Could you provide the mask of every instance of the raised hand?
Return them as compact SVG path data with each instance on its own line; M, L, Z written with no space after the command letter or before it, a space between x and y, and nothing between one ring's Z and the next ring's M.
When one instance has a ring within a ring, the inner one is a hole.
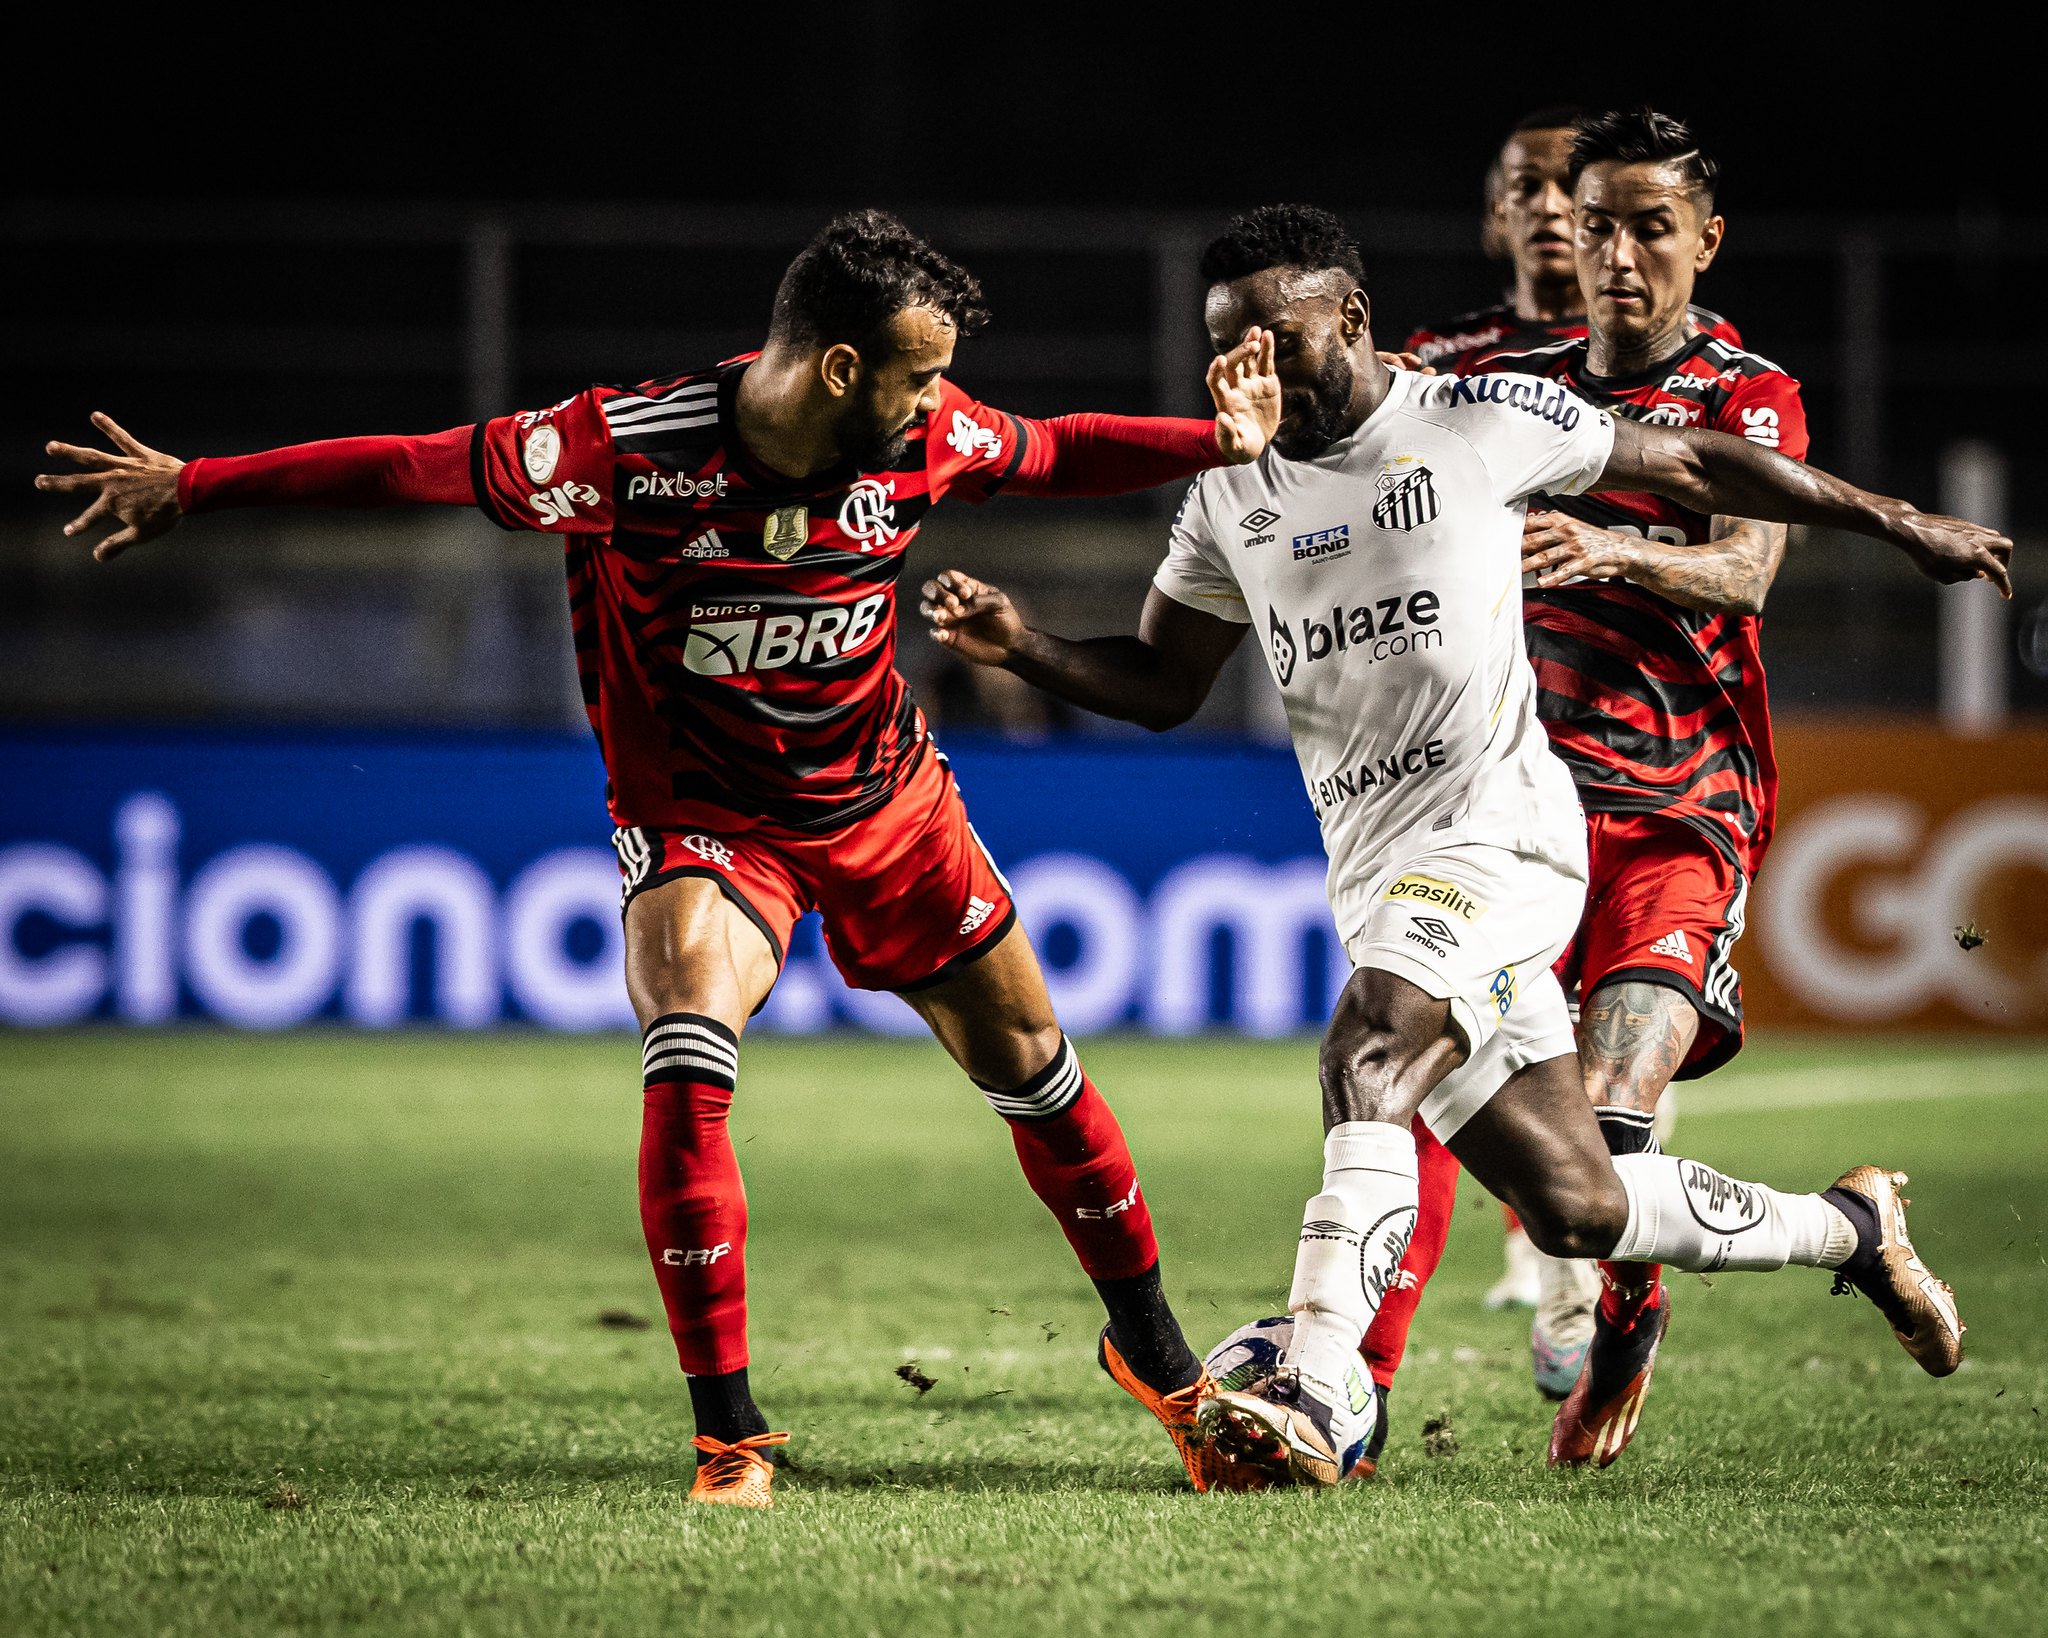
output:
M1253 327L1229 352L1213 359L1207 373L1207 383L1217 410L1216 427L1218 443L1227 464L1248 464L1258 458L1277 429L1281 416L1282 389L1275 370L1273 333Z
M45 451L87 469L83 473L41 474L34 480L39 491L59 493L92 493L91 505L63 529L66 536L78 535L97 522L115 522L124 526L95 545L94 558L105 563L132 546L167 533L182 517L176 489L184 461L144 446L104 413L94 412L91 422L116 445L119 454L51 441Z
M1994 530L1954 517L1908 510L1893 521L1893 537L1924 576L1943 584L1957 584L1980 578L1991 581L2008 600L2012 595L2010 568L2013 541Z
M946 570L923 584L920 611L931 624L933 638L974 664L1002 668L1025 626L1008 598L1003 592L959 571Z

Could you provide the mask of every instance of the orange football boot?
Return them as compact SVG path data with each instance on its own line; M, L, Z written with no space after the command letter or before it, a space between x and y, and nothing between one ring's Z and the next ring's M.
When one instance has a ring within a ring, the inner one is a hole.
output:
M772 1467L762 1448L786 1443L792 1436L785 1432L768 1432L728 1443L706 1435L697 1435L692 1442L695 1449L708 1453L713 1459L699 1466L688 1496L691 1501L763 1508L772 1507Z
M1205 1493L1212 1489L1239 1489L1247 1487L1234 1482L1223 1458L1207 1444L1197 1439L1195 1411L1200 1400L1217 1392L1217 1385L1204 1368L1194 1383L1170 1393L1161 1393L1144 1384L1133 1372L1110 1340L1109 1326L1105 1325L1098 1342L1098 1364L1115 1382L1155 1416L1168 1433L1196 1492Z
M1548 1457L1550 1466L1580 1466L1590 1461L1603 1468L1615 1462L1632 1439L1647 1395L1659 1349L1670 1321L1671 1303L1669 1288L1659 1285L1654 1303L1644 1304L1626 1332L1599 1314L1584 1368L1554 1419Z

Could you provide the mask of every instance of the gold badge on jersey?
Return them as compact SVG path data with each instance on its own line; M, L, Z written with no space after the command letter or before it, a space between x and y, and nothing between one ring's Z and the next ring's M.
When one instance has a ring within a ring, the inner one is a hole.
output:
M763 532L763 547L768 554L780 561L788 561L807 543L810 514L806 505L780 507L770 515Z

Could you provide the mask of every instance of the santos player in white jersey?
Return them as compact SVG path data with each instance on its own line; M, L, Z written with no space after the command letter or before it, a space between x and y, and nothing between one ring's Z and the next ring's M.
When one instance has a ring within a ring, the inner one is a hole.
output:
M1911 1354L1934 1375L1954 1371L1962 1355L1953 1294L1921 1265L1907 1237L1895 1173L1860 1165L1823 1193L1792 1196L1659 1153L1610 1157L1584 1094L1565 1000L1550 970L1581 917L1586 869L1585 826L1571 780L1538 721L1519 608L1525 498L1606 487L1662 493L1704 513L1830 525L1891 540L1935 579L2001 578L2011 545L1992 532L1876 497L1737 438L1615 420L1557 385L1520 376L1434 377L1388 370L1373 348L1359 252L1335 218L1307 207L1279 206L1237 218L1203 256L1207 323L1219 348L1269 331L1284 395L1281 428L1257 464L1205 473L1188 493L1136 635L1073 643L1024 627L1000 591L949 571L926 585L924 609L940 642L1090 709L1160 729L1187 720L1248 628L1262 640L1329 855L1329 901L1355 971L1340 997L1320 1055L1326 1137L1323 1187L1307 1204L1290 1301L1296 1324L1287 1370L1262 1388L1201 1394L1196 1418L1241 1485L1337 1482L1373 1436L1377 1401L1355 1390L1357 1349L1406 1248L1418 1205L1412 1119L1418 1114L1553 1256L1657 1261L1697 1270L1823 1266L1874 1298Z

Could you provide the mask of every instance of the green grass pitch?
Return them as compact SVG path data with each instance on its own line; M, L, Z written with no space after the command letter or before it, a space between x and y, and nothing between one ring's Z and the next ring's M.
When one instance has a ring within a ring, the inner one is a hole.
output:
M2048 1046L1762 1044L1683 1099L1678 1146L1740 1175L1807 1189L1866 1159L1910 1170L1920 1247L1959 1290L1972 1358L1945 1383L1922 1377L1866 1303L1829 1297L1822 1273L1676 1278L1674 1324L1638 1441L1607 1473L1550 1474L1541 1460L1550 1416L1527 1383L1526 1317L1482 1312L1477 1297L1498 1266L1497 1216L1467 1183L1448 1259L1417 1323L1381 1481L1324 1495L1193 1496L1160 1432L1092 1366L1099 1311L1051 1222L1021 1183L1000 1123L930 1045L760 1042L746 1049L734 1127L750 1189L754 1382L773 1423L796 1434L771 1514L689 1506L688 1405L665 1332L602 1327L604 1309L659 1318L633 1204L638 1059L629 1039L97 1033L0 1037L0 1632L47 1633L1175 1634L2036 1633L2048 1625ZM1299 1210L1319 1176L1312 1044L1113 1040L1083 1054L1127 1124L1164 1242L1170 1290L1198 1346L1284 1301ZM1426 1417L1448 1417L1455 1452L1424 1453ZM894 1372L913 1358L938 1384L921 1397Z

